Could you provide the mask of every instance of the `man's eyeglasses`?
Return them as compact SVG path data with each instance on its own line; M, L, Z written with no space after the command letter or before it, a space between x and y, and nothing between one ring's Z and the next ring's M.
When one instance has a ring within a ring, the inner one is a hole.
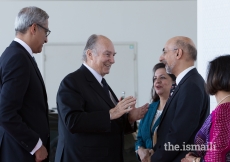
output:
M39 24L37 24L38 26L44 29L46 33L46 37L48 37L48 35L52 32L50 30L46 28ZM29 25L32 26L34 24Z
M166 49L164 47L162 51L163 53L164 54L165 54L169 51L179 50L177 49L179 48L168 50L164 50Z
M37 24L38 26L44 29L46 33L46 37L48 37L48 35L52 32L50 30L46 28L39 24Z

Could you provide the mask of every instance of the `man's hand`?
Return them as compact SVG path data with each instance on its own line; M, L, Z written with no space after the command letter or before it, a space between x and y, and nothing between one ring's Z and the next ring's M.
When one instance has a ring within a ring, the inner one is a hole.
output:
M196 156L195 158L194 153L190 152L187 154L186 154L185 158L181 159L181 162L193 162L194 159L195 161ZM199 160L198 159L198 161L199 161Z
M42 145L35 153L35 162L41 162L45 159L47 158L48 154L47 149Z
M133 106L133 109L129 112L128 117L129 121L131 124L135 122L137 120L138 120L142 119L148 110L149 105L147 102L146 104L138 108L135 108L135 106Z
M134 98L131 96L128 97L123 99L122 101L118 102L118 103L115 108L111 109L110 108L109 114L110 112L110 118L111 120L116 119L120 117L124 114L129 112L134 108L131 108L131 106L136 104L136 98Z

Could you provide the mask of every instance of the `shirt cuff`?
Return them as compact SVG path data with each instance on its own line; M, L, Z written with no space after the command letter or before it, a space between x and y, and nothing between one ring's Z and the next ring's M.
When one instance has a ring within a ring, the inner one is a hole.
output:
M35 155L33 154L42 146L42 142L40 138L39 138L38 142L35 147L30 153L31 155Z

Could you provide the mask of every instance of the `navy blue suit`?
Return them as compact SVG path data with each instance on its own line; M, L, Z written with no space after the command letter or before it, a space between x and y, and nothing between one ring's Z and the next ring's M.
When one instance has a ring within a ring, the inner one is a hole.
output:
M116 107L107 94L90 71L83 65L78 70L66 76L61 83L57 95L57 103L59 118L58 129L59 133L58 144L56 153L55 162L123 162L123 157L124 133L129 133L133 132L133 128L130 125L126 114L115 120L110 120L109 109ZM117 103L119 101L109 86L109 90Z
M45 86L41 75L36 63L26 49L14 40L7 49L3 53L0 58L0 162L35 162L35 156L30 154L36 145L39 138L42 140L44 146L49 150L49 135L48 112L48 107Z
M168 147L164 144L168 144L169 141L172 146L178 145L180 149L186 149L186 144L194 144L194 138L197 132L200 128L210 112L210 103L209 96L206 92L205 87L205 83L203 79L196 69L191 69L182 79L176 87L174 92L167 102L161 116L161 121L158 128L157 133L157 142L154 148L154 153L150 160L153 162L180 162L190 150L179 150L170 151Z

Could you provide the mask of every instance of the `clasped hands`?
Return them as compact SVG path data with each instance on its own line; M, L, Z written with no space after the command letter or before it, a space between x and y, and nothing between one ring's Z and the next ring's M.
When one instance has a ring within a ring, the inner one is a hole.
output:
M197 157L196 154L195 156L193 152L188 152L190 153L186 154L185 158L181 159L181 162L195 162L193 161L197 162L200 161L200 157Z
M137 120L142 119L148 110L148 106L149 104L147 103L144 105L138 108L135 107L136 102L136 98L135 98L131 96L124 98L124 99L119 101L115 108L111 109L110 110L110 118L111 120L116 119L122 116L123 114L128 113L129 113L128 118L130 123L134 123Z
M141 162L151 162L151 156L152 156L154 152L153 149L148 149L141 147L137 150L137 152L140 158Z

